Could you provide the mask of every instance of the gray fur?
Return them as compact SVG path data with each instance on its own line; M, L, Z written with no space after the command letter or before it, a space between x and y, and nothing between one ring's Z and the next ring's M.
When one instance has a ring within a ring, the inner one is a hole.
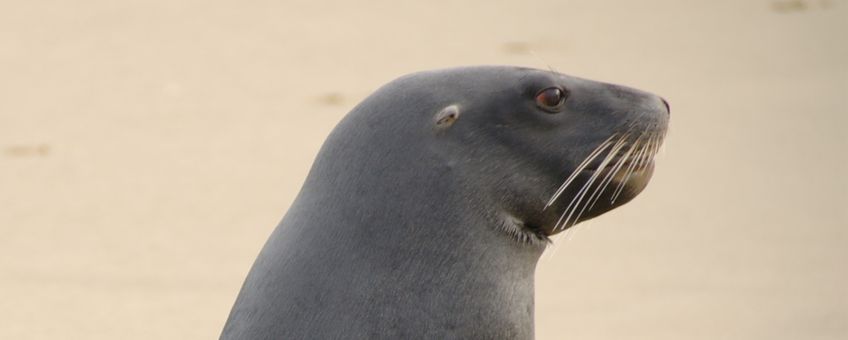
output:
M549 197L587 153L616 130L641 120L665 122L658 97L631 89L538 70L491 66L441 70L407 75L382 87L350 112L327 138L298 196L262 250L242 288L220 338L229 339L533 339L533 276L536 263L565 204L542 209ZM545 113L534 106L534 91L549 85L561 85L570 91L566 111L556 114ZM639 189L616 205L600 205L582 220L594 217L632 198ZM445 127L437 124L451 105L456 114Z

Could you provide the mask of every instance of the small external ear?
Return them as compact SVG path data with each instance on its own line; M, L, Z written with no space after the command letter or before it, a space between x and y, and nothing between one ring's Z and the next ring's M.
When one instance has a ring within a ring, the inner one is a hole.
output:
M450 105L439 111L434 117L434 121L437 128L446 128L451 126L459 117L460 112L457 105Z

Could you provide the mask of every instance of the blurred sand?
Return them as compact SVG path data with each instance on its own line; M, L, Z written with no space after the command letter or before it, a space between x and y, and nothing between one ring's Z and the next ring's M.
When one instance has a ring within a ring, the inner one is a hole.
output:
M3 2L0 6L0 310L1 339L215 339L255 255L292 200L325 136L344 113L378 86L402 74L425 69L474 64L511 64L553 69L574 75L634 86L663 95L672 105L672 129L652 184L637 200L558 239L541 261L537 276L537 338L551 339L848 339L848 103L848 1L567 1L446 3L377 1L354 2L182 1Z

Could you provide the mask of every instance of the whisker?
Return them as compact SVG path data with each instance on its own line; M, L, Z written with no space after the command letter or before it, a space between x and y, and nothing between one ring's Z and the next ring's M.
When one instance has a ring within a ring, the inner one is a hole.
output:
M635 161L632 162L626 173L623 180L620 182L618 187L615 191L610 200L611 205L616 201L623 191L629 179L634 172L641 171L648 167L654 158L661 150L663 140L665 131L657 132L658 125L655 124L645 131L650 131L650 133L646 135L647 139L642 145L640 149L635 156Z
M597 176L598 169L596 171L584 184L578 191L574 196L553 227L555 231L561 227L565 229L566 224L561 224L563 220L567 215L568 212L574 204L578 201L579 197L585 193L592 184ZM604 159L599 167L601 170L609 160L611 156L608 154Z
M653 160L656 155L659 151L659 149L661 141L661 137L659 134L655 134L650 155L649 160Z
M618 160L610 172L604 179L601 183L602 186L594 192L590 198L591 204L585 209L591 210L606 190L609 185L618 173L624 168L624 164L628 162L630 155L634 152L634 147L632 144L627 150Z
M636 171L640 171L644 169L648 165L650 160L653 147L654 140L655 138L655 134L651 134L649 137L647 142L645 146L645 151L640 159L636 169Z
M634 148L638 147L638 152L637 150L634 158L631 162L624 178L618 185L610 201L611 204L614 203L617 198L623 190L627 182L632 175L637 166L637 165L645 153L647 148L647 140L640 145L642 141L647 135L647 131L641 135L634 146Z
M606 189L609 184L621 168L624 163L626 156L622 156L624 157L619 157L615 164L611 168L608 174L604 178L598 185L595 190L588 198L583 205L580 211L575 218L574 221L578 221L585 211L590 210L595 204L600 196ZM623 146L617 151L616 156L624 149Z
M664 133L659 133L661 134L657 134L657 141L656 150L654 154L654 156L660 155L663 152L664 148L663 139L664 141Z
M620 157L618 159L609 172L604 178L586 202L580 212L575 219L576 222L581 217L585 210L591 210L606 190L609 185L615 177L623 168L624 164L628 162L632 153L636 150L638 143L645 135L648 131L643 131L629 147L625 153ZM629 141L630 132L636 127L636 123L632 122L628 129L626 139ZM627 143L618 151L620 152ZM631 164L628 168L632 167L632 161Z
M657 133L652 133L649 138L648 142L646 145L646 151L640 161L637 167L638 171L644 170L651 162L656 152L658 137Z
M664 143L665 136L664 134L660 136L658 149L657 154L658 159L661 159L665 157L667 153L667 144Z
M614 134L604 141L583 160L575 169L565 181L557 190L548 201L543 209L544 210L550 206L564 191L581 172L596 158L607 148L612 145L611 140L617 136Z
M643 170L652 164L653 159L656 155L664 150L663 143L665 131L656 131L658 123L645 129L634 139L636 133L631 132L638 127L636 122L630 122L625 133L615 133L598 145L569 175L558 189L554 192L545 205L543 210L554 204L577 179L583 171L603 154L605 154L600 163L571 199L565 209L555 223L553 230L565 230L580 220L584 213L592 210L603 195L611 188L610 184L621 174L621 179L612 191L610 203L614 203L623 192L629 179L636 173ZM600 176L606 171L606 175Z
M568 214L561 228L565 228L576 210L578 205L580 204L591 186L599 176L603 169L607 167L610 161L625 143L625 138L619 138L619 139L590 178L577 193L569 204L555 225L555 230L560 224L563 218Z

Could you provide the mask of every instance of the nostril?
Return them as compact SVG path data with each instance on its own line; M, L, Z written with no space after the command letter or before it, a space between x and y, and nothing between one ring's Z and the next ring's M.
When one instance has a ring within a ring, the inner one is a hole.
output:
M668 114L669 113L670 115L670 107L668 103L664 98L660 98L662 102L666 108Z

